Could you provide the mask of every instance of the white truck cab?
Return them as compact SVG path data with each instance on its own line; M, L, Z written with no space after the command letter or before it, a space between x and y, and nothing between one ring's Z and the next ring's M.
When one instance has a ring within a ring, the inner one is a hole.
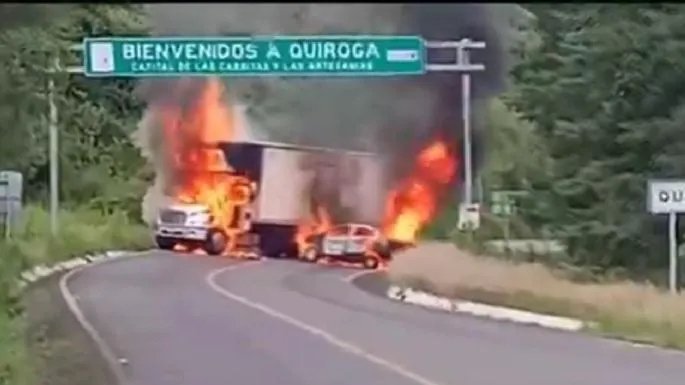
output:
M212 228L212 218L208 207L200 204L188 204L178 203L167 206L161 209L156 219L154 228L155 234L155 238L157 245L160 249L171 250L178 244L189 244L193 246L200 246L208 253L214 255L219 254L224 251L228 241L227 236L219 229Z
M155 238L158 248L171 251L175 246L180 244L194 249L200 248L211 255L218 255L226 252L230 242L233 241L234 245L244 248L254 248L255 239L249 235L251 228L251 210L249 206L237 205L232 208L233 221L230 229L223 229L215 226L213 218L208 206L200 204L192 204L176 203L165 207L160 210L154 225Z

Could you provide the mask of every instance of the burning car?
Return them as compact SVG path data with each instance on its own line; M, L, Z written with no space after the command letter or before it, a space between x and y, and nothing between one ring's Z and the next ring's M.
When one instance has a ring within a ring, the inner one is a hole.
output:
M370 225L364 224L347 223L334 226L324 231L307 236L300 255L300 259L310 262L316 262L323 258L350 263L361 263L365 268L372 269L378 268L381 264L390 260L392 252L400 248L409 246L408 243L392 241L383 236L380 230Z

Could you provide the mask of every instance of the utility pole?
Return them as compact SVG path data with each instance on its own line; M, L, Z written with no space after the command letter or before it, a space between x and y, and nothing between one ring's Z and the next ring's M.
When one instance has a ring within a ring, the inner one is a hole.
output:
M59 120L58 108L55 101L55 89L54 74L65 72L69 74L84 74L84 69L80 66L69 66L65 68L61 67L59 58L55 58L48 69L49 75L47 88L48 114L49 154L49 196L50 228L53 235L57 234L59 226L58 218L59 208L59 137L58 118ZM70 47L70 51L82 51L82 45L78 44Z
M55 89L54 76L51 75L48 80L48 103L49 111L48 120L49 142L49 193L50 227L52 235L56 235L58 227L59 195L59 172L58 161L59 157L58 152L58 113L54 98ZM55 60L53 68L57 70L59 61Z
M452 64L427 64L426 69L430 71L454 71L461 72L461 101L463 133L463 144L464 180L464 191L462 203L465 207L470 207L473 202L473 178L472 133L471 83L471 77L473 72L485 70L485 65L481 63L470 63L469 49L485 49L486 43L482 41L473 41L467 38L458 41L429 42L425 43L428 48L443 49L457 49L456 63ZM478 211L474 215L479 215Z
M468 71L461 74L462 112L463 136L464 176L464 204L471 204L473 200L472 144L471 117L471 75ZM460 49L457 54L458 56L457 60L459 64L465 65L469 63L469 53L463 49Z

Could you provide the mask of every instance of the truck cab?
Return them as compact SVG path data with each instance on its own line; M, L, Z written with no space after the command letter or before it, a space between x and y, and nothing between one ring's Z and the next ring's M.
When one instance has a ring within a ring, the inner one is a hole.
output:
M160 210L153 227L157 245L160 249L169 250L173 249L179 244L184 244L189 246L193 246L204 243L207 239L211 230L212 218L208 207L204 205L176 203L163 208Z
M230 227L224 228L218 226L208 206L200 204L193 204L177 203L166 207L161 210L155 222L154 227L156 244L160 249L171 250L178 246L183 246L184 249L201 249L211 255L220 255L227 251L239 253L253 253L258 246L258 239L251 231L251 214L249 205L238 205L233 208L233 213L227 213L235 218L230 221Z

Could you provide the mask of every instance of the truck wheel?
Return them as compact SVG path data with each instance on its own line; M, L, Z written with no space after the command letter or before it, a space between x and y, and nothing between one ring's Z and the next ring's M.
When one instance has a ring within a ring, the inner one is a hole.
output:
M318 251L315 247L309 247L303 252L302 257L302 259L307 262L313 263L317 262L320 258Z
M375 243L373 247L374 252L383 259L388 260L391 258L391 251L389 245L381 243Z
M363 266L368 269L374 269L378 268L379 264L379 262L377 258L373 256L365 256L363 262Z
M222 231L218 230L210 230L207 235L207 238L204 245L203 249L210 255L218 255L222 254L225 250L227 246L228 242L228 238Z
M175 247L176 243L172 238L163 237L159 236L156 236L155 239L156 244L159 249L166 250L171 250Z

